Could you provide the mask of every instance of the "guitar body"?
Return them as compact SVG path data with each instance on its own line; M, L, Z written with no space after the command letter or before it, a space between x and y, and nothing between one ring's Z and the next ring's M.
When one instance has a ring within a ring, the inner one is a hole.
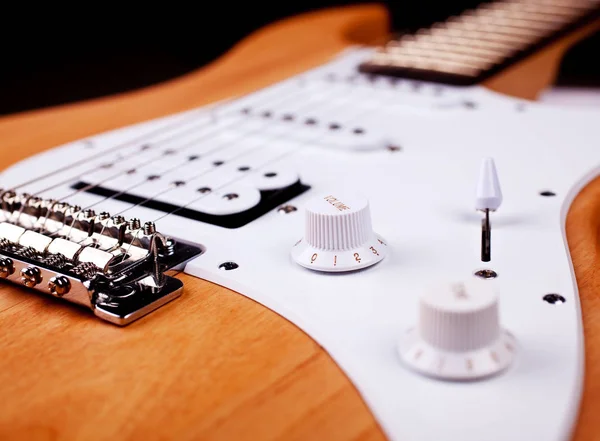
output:
M125 329L112 326L59 299L32 294L7 283L0 288L0 439L70 440L79 439L189 439L216 440L269 439L382 440L386 437L354 386L323 348L305 333L279 315L243 295L186 274L176 276L186 284L183 296ZM0 165L4 168L52 147L107 131L251 92L323 64L351 45L373 45L384 41L388 33L385 10L377 6L362 6L314 13L276 23L248 37L219 60L201 70L157 86L112 97L0 118L0 137L4 145ZM594 180L573 201L567 219L567 238L579 289L585 339L585 377L582 401L574 438L579 441L593 439L599 427L595 419L600 407L600 363L598 294L600 287L598 250L600 218L600 181ZM485 83L493 91L530 99L550 83L564 49L595 28L589 25Z

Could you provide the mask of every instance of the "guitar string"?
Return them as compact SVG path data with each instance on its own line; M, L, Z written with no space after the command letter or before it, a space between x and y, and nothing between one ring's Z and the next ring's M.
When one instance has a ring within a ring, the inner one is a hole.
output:
M256 95L260 96L261 92L267 95L279 86L284 86L290 80L285 80L275 84L270 88L251 92L234 97L228 98L206 107L204 106L198 109L193 109L188 112L184 112L180 119L164 126L159 127L149 132L146 132L133 139L122 142L94 155L84 157L82 159L61 167L61 171L64 171L101 157L107 154L131 145L139 144L147 139L176 128L180 127L187 122L194 119L197 114L208 114L217 111L233 102L239 102ZM16 190L23 187L44 179L51 177L55 174L55 170L40 176L35 177L10 188ZM294 79L300 83L304 82L305 74ZM153 120L141 122L142 125Z
M210 112L210 111L206 113L211 117L211 121L207 123L204 122L198 127L193 126L168 138L157 141L146 143L151 147L159 145L168 144L179 138L195 133L205 127L214 127L213 125L220 119L232 116L236 118L236 120L230 121L227 125L220 127L216 127L217 131L201 134L204 136L189 143L192 144L203 138L205 135L218 134L218 130L222 130L230 127L244 120L234 108L229 111L222 115L218 115ZM38 191L38 192L33 195L35 196L70 182L74 179L78 179L97 170L97 166L79 173L79 175L67 179ZM136 150L126 157L116 158L122 160L134 157L140 153ZM163 155L159 155L152 160L147 162L158 161ZM300 93L299 89L294 89L291 95ZM281 100L285 100L286 96L281 97L277 97ZM220 108L226 106L223 103ZM152 141L151 137L148 141ZM263 103L259 105L265 105Z
M207 134L219 134L219 130L223 130L240 122L246 121L243 117L239 117L235 109L230 109L224 106L230 102L219 104L219 108L225 107L229 111L219 117L225 117L229 114L237 118L224 126L218 127L216 131ZM81 177L92 172L96 171L97 167L85 171L76 176L52 185L36 192L32 195L29 195L28 200L32 197L37 196L45 192L58 187ZM173 142L176 139L199 130L193 126L192 127L169 138L164 139L154 143L154 145L160 145ZM276 106L278 101L283 101L291 96L302 93L302 85L305 84L303 76L295 80L300 87L294 88L291 94L277 96ZM150 136L146 134L136 138L134 140L119 144L115 147L109 148L107 153L111 152L118 148L123 148L137 143L141 140L145 140ZM259 95L259 100L258 105L262 106L266 105L265 94L267 99L271 98L273 94L278 89L274 89L260 95L260 91L255 93ZM63 167L63 170L82 164L98 157L98 155L92 155L92 157L87 157L83 160L77 161L69 166ZM19 185L13 188L13 190L32 183L36 181L45 179L49 174L43 176ZM18 222L23 211L27 203L21 205L21 207L15 219L11 221ZM163 156L161 155L144 162L143 165L147 165L154 161L157 161ZM187 122L187 118L177 127L173 124L168 126L169 129L175 128L180 128ZM84 190L83 188L71 194L58 200L59 202ZM150 134L164 133L166 130L153 130ZM200 113L207 114L207 109L201 109L201 111L195 111L194 114ZM137 150L130 155L119 159L125 159L138 154ZM196 139L189 143L190 146L200 139ZM116 175L125 174L128 170L124 170ZM86 187L85 190L88 190L100 184L97 184L91 187ZM214 107L208 110L209 116L211 111L215 110ZM278 87L285 86L285 83L280 83ZM243 98L233 101L239 103ZM200 129L205 126L210 124L203 124ZM215 116L213 111L213 121ZM5 220L9 219L5 215ZM271 107L275 104L270 103ZM206 136L205 132L202 136Z
M194 146L201 140L210 139L209 135L215 137L220 135L233 125L240 124L246 124L250 121L246 118L242 118L235 121L231 124L227 124L210 133L201 133L200 136L188 142L182 146L178 146L177 149L172 149L174 153L180 153L186 148ZM220 150L222 151L224 146L233 145L240 139L249 134L260 131L265 127L260 127L254 130L243 133L237 133L238 137L224 143L220 141L215 147L205 151L199 152L199 156L206 156ZM71 197L75 194L79 193L83 190L88 190L98 186L103 183L120 176L127 174L125 171L124 173L118 173L96 183L88 185L81 189L63 198ZM72 215L73 216L80 212L105 201L112 199L119 195L125 193L122 191L106 197L80 209ZM171 171L181 166L186 165L186 161L182 163L178 164L162 172L164 173ZM273 103L265 103L263 99L256 105L263 106L268 105L273 107ZM288 95L288 98L302 92L302 90L294 90L293 93ZM130 189L147 181L147 178L133 185ZM74 216L69 232L77 220ZM60 228L56 233L58 234L64 225L65 220ZM277 101L285 100L285 96ZM236 114L239 112L233 111L231 112ZM161 155L157 158L159 159L164 156Z
M254 173L263 170L267 166L284 158L299 152L299 147L311 143L317 142L324 137L321 132L314 137L300 141L294 146L294 148L263 163ZM167 213L162 214L153 220L154 223L181 210L185 208L205 197L209 197L210 193L206 194L203 194ZM172 189L168 189L133 206L131 206L122 211L123 212L133 209L148 202ZM230 181L229 181L214 189L211 193L219 190L230 185L235 182L247 178L247 175L242 175ZM350 117L350 118L345 124L350 124L355 120L367 114L370 110L366 109ZM133 241L129 243L129 244L123 255L122 261L126 258L133 243ZM283 133L270 139L270 142L274 141L286 136L288 133ZM133 238L137 238L140 233L139 230ZM396 99L395 94L390 99Z
M175 186L171 186L150 197L138 202L137 204L128 207L115 214L119 215L123 213L153 200L157 197L175 189ZM253 153L268 146L263 142L258 144L254 147L244 151L244 152L237 156L229 159L229 162L234 162L238 160L242 157ZM187 179L188 183L205 175L218 171L218 168L211 168L201 172L201 173L194 175ZM305 105L298 107L293 111L296 113L303 112L304 108L313 106L314 102L310 102ZM263 129L272 123L269 121L251 132L262 132ZM336 95L340 92L334 90L333 92L325 96L325 98L321 98L321 101L328 102L328 95ZM270 139L269 141L287 136L288 132L284 132ZM236 178L216 188L217 190L237 180ZM248 174L240 176L239 180L249 175ZM106 223L101 232L106 228ZM206 194L202 196L209 196ZM336 104L340 104L338 101Z
M224 147L235 145L239 139L242 139L248 135L261 132L270 125L270 122L265 122L259 127L244 133L238 133L236 138L227 142L218 144L215 148L200 153L200 156L207 156L217 151L223 151ZM114 198L139 185L143 184L146 180L146 178L125 190L115 193L77 211L82 211L106 201ZM77 191L62 198L61 200L72 196L83 190L88 190L124 173L119 173L94 184L88 185ZM288 101L296 95L301 95L307 91L301 87L296 87L293 93L287 95L278 100L283 103ZM203 136L177 148L179 152L185 148L195 145L199 140L205 138L206 132ZM210 134L216 136L225 133L231 124L220 128L220 131L216 131ZM266 105L273 107L273 103L265 104L263 99L263 102L253 104L253 107L263 107ZM178 164L162 172L164 175L184 164ZM300 108L296 108L295 112L302 112L306 106L301 106ZM217 169L213 168L205 171L204 175ZM76 220L75 217L68 232L70 232ZM241 123L247 123L249 119L242 119ZM330 95L335 95L337 91L333 91ZM326 95L322 100L326 101L328 97ZM229 160L235 160L239 158L234 157ZM100 234L101 234L106 226L105 224ZM58 234L60 229L54 233ZM172 187L163 192L169 191ZM199 176L193 176L194 179ZM115 215L121 214L117 212ZM248 151L243 154L249 153Z

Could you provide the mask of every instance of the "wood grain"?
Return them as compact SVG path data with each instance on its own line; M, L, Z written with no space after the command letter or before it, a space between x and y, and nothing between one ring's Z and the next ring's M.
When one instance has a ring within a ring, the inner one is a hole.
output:
M319 345L287 321L242 295L182 274L186 286L184 296L123 330L100 321L81 308L6 285L0 287L0 439L67 440L145 439L212 440L384 440L384 435L351 383ZM5 167L46 148L104 131L251 91L323 63L350 44L368 44L384 40L387 34L387 19L382 6L361 6L313 13L280 22L253 34L212 65L173 81L139 91L96 100L0 118L0 138L3 146L0 166ZM587 365L586 386L576 440L593 440L600 428L594 417L600 409L600 309L597 298L600 281L595 272L598 267L598 227L600 223L600 180L587 187L576 200L568 219L568 234L579 284L585 324ZM514 87L514 80L492 79L489 87L532 97L542 86ZM565 48L557 44L529 70L518 73L520 78L548 68Z

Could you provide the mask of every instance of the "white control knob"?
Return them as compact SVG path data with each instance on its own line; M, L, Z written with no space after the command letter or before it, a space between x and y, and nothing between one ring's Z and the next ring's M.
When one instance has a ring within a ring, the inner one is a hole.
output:
M399 343L399 353L405 364L418 372L435 378L451 380L474 380L493 375L507 368L515 357L516 341L512 335L500 327L498 308L498 298L491 281L475 279L465 282L451 283L435 287L420 297L418 326L408 330Z
M348 196L336 193L322 195L313 199L307 203L305 215L305 236L296 243L292 250L292 258L300 265L317 271L334 272L352 271L370 266L380 261L386 256L387 246L384 240L373 232L369 204L365 198L356 196Z

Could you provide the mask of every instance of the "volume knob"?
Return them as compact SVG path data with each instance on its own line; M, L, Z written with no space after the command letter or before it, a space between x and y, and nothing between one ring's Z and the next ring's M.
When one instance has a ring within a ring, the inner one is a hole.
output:
M308 202L305 208L305 236L295 244L292 250L292 258L300 265L317 271L332 272L352 271L370 266L382 260L387 253L387 246L384 240L373 232L371 221L370 208L367 199L359 196L348 196L340 194L326 194L315 198Z
M498 297L490 282L475 279L464 282L452 283L435 287L423 295L420 300L418 326L410 329L401 339L399 346L400 355L405 364L420 373L440 379L463 380L477 379L490 376L507 368L515 357L516 341L512 335L500 327L498 308Z

